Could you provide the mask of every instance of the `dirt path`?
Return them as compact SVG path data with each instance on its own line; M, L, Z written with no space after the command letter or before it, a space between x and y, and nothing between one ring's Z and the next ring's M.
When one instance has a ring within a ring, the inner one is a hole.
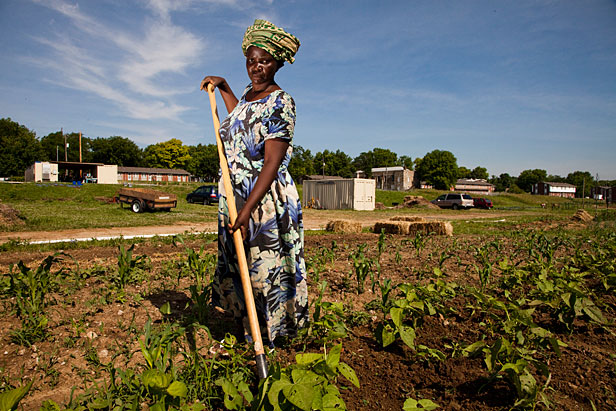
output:
M189 233L217 232L217 223L214 221L199 223L181 222L173 225L157 226L119 227L79 229L71 229L51 231L7 232L0 233L0 244L13 240L27 241L31 243L44 242L75 241L83 240L116 238L121 236L125 238L153 236L157 235L162 236ZM377 212L359 214L347 211L335 210L304 210L304 227L308 230L324 229L328 222L335 219L342 219L360 221L364 227L373 226L375 222L389 219L394 214L385 214ZM505 212L479 210L461 211L454 213L436 210L429 214L422 213L418 214L427 219L455 220L466 219L484 219L505 218L517 214L511 211ZM405 216L409 213L404 211Z

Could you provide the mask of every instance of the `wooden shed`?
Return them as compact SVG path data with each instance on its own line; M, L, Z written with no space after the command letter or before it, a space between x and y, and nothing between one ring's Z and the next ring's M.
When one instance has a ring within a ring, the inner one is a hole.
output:
M375 207L375 180L367 179L352 178L352 179L309 180L304 180L303 185L302 207L308 207L326 209L342 209L365 210L373 211Z

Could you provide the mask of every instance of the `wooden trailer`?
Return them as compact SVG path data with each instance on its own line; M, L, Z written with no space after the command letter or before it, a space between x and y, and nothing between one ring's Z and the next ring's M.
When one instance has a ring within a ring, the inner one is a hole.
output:
M130 204L132 211L138 213L147 210L153 210L160 209L165 211L169 211L173 208L177 206L177 196L174 194L166 193L150 189L142 188L122 188L119 191L115 199L123 208L123 204Z

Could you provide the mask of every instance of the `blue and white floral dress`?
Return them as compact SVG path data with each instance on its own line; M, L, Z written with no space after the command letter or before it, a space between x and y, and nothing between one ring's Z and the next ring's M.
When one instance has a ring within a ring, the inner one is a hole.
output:
M284 139L290 143L287 153L269 190L252 212L247 238L244 244L255 301L264 342L271 345L277 336L293 336L308 321L308 304L304 250L304 237L301 206L297 190L290 174L287 169L292 153L292 141L296 116L294 102L290 95L282 90L275 91L261 100L246 101L246 93L252 88L249 84L235 108L221 124L220 133L229 166L238 212L243 206L254 186L263 166L265 141L272 138ZM245 334L250 335L239 271L233 239L226 228L229 223L229 214L224 187L221 180L219 186L220 194L218 221L218 261L213 289L213 303L243 320Z

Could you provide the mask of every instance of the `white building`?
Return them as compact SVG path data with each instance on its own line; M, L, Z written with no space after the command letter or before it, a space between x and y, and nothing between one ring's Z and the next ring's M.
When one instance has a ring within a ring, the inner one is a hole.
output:
M376 188L383 190L404 191L411 189L413 185L414 171L401 166L394 166L390 167L371 168L372 178L376 180Z
M31 166L25 170L25 182L58 182L58 164L53 164L49 162L43 162L37 161Z
M347 209L372 211L375 207L375 180L369 179L356 179L307 180L304 180L303 187L302 206L323 209Z

